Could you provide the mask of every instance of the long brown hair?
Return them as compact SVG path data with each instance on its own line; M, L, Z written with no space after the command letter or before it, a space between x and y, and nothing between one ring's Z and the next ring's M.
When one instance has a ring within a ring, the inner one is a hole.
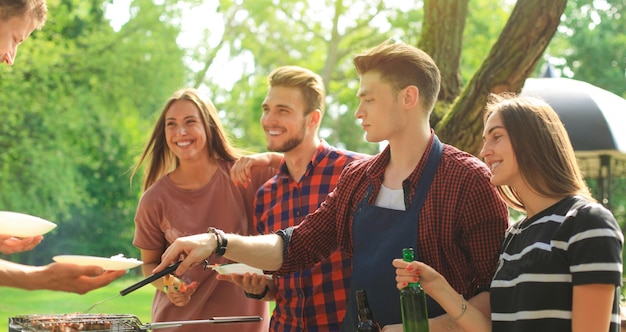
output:
M188 88L184 88L175 92L166 103L155 125L150 138L133 171L131 177L131 182L145 160L148 164L148 171L144 174L143 191L147 189L159 179L179 166L180 162L178 158L169 148L166 141L165 132L165 120L166 114L172 104L177 101L182 100L187 100L193 102L197 107L204 126L207 140L206 148L210 157L216 160L234 161L240 157L240 151L232 146L227 136L219 119L217 110L210 100L202 97L196 89Z
M497 95L491 94L484 115L484 122L494 113L499 114L510 139L512 147L518 163L519 170L524 180L535 193L545 197L557 198L575 195L579 195L592 199L577 162L575 154L566 130L555 111L544 101L537 98L507 94ZM507 186L498 186L498 190L506 204L518 210L525 211L525 208L514 188Z

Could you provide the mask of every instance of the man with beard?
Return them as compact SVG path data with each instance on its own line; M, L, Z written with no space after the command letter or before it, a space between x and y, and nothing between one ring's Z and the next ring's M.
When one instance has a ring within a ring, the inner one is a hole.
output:
M255 202L255 224L259 234L268 234L300 223L306 215L316 210L334 188L344 167L355 159L363 159L365 155L335 148L319 138L318 132L324 111L325 90L321 77L309 70L294 66L283 66L272 71L268 78L269 90L263 103L261 121L266 137L268 150L284 154L277 174L258 189ZM270 331L340 331L340 325L346 313L346 304L350 283L351 259L338 247L330 256L308 269L269 280L262 276L253 275L217 277L233 281L243 287L248 297L277 302L270 324ZM259 159L242 158L232 169L233 179L247 180L245 175ZM261 154L256 157L271 157L263 160L269 163L277 154Z

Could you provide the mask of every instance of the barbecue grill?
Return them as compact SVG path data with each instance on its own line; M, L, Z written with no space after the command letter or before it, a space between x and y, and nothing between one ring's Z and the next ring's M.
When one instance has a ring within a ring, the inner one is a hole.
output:
M238 323L257 322L263 319L259 316L248 316L216 317L205 320L194 320L150 323L142 324L138 317L134 315L122 314L57 314L52 315L23 315L9 318L9 332L63 332L86 331L147 331L162 328L177 327L190 324L215 324Z

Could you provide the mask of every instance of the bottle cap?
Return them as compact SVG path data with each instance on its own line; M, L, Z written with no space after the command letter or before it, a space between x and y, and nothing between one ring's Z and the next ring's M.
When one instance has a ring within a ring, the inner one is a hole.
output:
M402 256L404 261L409 262L414 261L414 253L413 248L404 248L402 251Z

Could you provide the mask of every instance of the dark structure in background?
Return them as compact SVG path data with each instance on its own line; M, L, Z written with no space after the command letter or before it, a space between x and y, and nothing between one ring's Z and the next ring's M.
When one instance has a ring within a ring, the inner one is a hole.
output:
M612 209L611 202L611 194L618 191L622 193L626 193L626 100L610 92L585 82L564 78L553 77L553 70L549 66L544 73L543 78L528 78L520 94L524 95L540 97L553 107L561 119L568 133L582 170L587 180L595 180L597 191L592 194L607 208Z

